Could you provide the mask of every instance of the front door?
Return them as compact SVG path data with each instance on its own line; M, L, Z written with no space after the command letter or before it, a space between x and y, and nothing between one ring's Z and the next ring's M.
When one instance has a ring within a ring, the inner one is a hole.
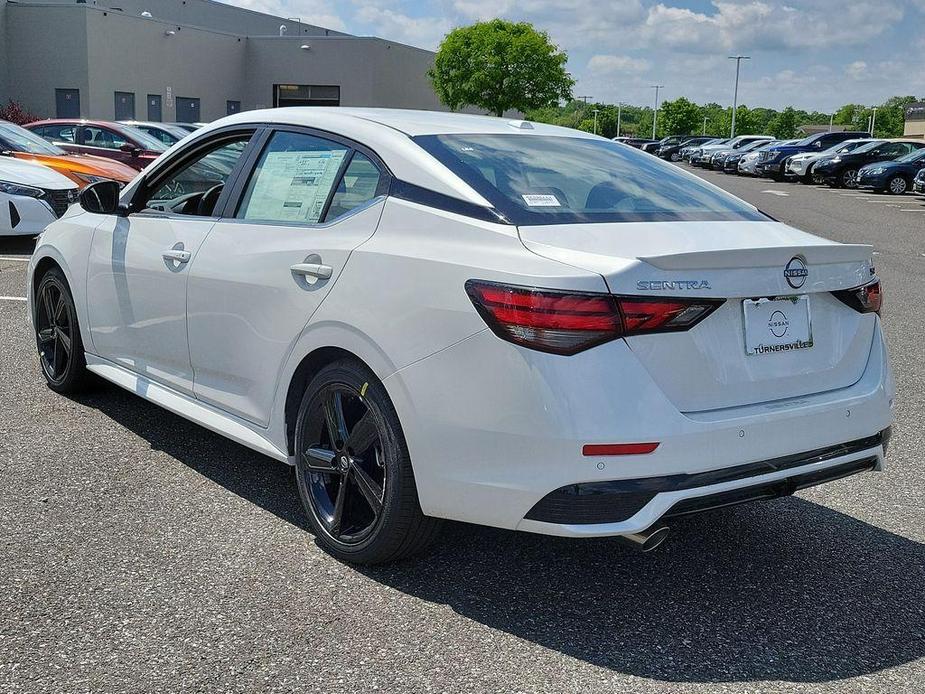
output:
M234 174L251 133L239 133L212 145L152 181L151 191L140 203L143 209L126 217L109 217L96 230L92 240L87 283L88 316L93 348L96 354L148 378L191 395L193 383L187 337L186 314L187 285L190 266L216 220L214 213L225 184Z
M114 93L114 106L115 120L119 121L135 119L135 94L130 92L117 92Z
M199 252L191 270L188 298L190 355L195 375L195 397L265 427L268 423L279 371L308 321L336 281L351 251L373 234L382 211L386 181L371 155L356 151L349 145L304 132L277 130L265 146L250 176L240 176L240 203L228 212L228 218L218 220Z
M63 119L80 118L80 95L78 89L55 89L56 105L56 118Z

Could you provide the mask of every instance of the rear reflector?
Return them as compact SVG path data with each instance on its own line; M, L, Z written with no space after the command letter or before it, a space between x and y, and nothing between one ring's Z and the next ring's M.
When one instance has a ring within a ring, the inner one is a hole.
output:
M541 351L564 355L571 355L607 341L632 335L688 330L702 320L722 304L723 300L705 299L655 298L551 290L470 280L466 284L466 290L476 309L496 335L508 341Z
M862 313L874 312L879 313L882 306L882 288L879 279L875 281L853 289L835 291L831 293L841 301L852 308Z
M585 456L601 456L634 455L647 454L656 450L659 445L658 441L650 443L601 444L587 444L582 447L582 454Z

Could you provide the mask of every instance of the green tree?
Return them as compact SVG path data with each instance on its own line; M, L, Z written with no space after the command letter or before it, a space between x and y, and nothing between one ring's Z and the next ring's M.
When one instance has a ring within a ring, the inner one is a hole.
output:
M700 132L702 128L702 117L700 107L682 96L672 101L663 102L659 116L660 123L667 135L684 135Z
M778 139L792 139L795 135L798 124L798 114L792 107L788 107L779 113L768 123L767 130Z
M574 81L565 68L567 55L551 42L547 34L536 30L530 23L496 19L455 29L446 36L438 49L433 67L429 72L435 91L442 102L453 110L469 105L484 109L498 116L511 109L524 112L553 105L570 98Z

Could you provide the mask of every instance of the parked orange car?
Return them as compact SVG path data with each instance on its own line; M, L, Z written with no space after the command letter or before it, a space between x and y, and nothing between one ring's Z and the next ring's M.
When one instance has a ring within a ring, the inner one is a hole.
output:
M10 122L0 120L0 153L22 159L30 160L48 167L66 176L82 187L101 180L114 180L123 184L128 182L138 174L137 170L122 163L110 159L89 155L71 154L31 132Z

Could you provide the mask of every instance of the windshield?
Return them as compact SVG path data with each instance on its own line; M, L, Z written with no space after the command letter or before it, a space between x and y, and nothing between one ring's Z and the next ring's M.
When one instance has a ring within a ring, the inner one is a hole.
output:
M160 152L166 151L167 145L137 127L132 126L122 125L121 127L125 132L128 135L148 150Z
M897 162L907 163L916 161L925 157L925 149L917 149L895 160Z
M512 223L520 225L634 221L708 221L737 220L767 221L766 217L747 204L648 154L604 140L577 137L512 134L470 134L415 136L414 141L458 175L482 195Z
M853 153L863 153L872 150L884 142L879 140L864 144L851 151Z
M67 152L35 134L13 123L2 121L0 125L0 148L9 147L14 151L40 155L65 156Z

